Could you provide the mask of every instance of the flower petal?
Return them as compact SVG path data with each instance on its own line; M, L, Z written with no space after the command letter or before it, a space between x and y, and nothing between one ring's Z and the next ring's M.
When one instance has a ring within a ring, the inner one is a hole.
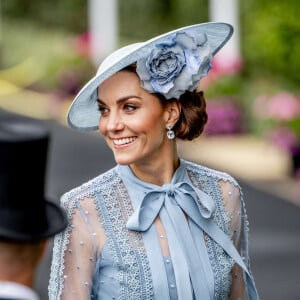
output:
M197 47L196 43L195 42L194 38L188 35L184 32L178 32L176 36L176 40L179 45L185 49L196 49Z
M171 81L163 85L158 84L157 81L153 80L151 80L151 84L154 90L155 91L159 93L164 94L168 93L170 89L174 86L173 82L171 82Z
M198 34L195 38L195 40L197 44L197 46L202 46L207 42L207 38L206 34L202 32L203 33Z
M201 67L201 62L199 57L192 54L189 50L185 50L185 55L186 59L187 67L186 66L188 72L192 75L197 73L199 69L200 65Z
M167 99L176 98L178 99L186 90L193 91L198 87L200 79L205 76L206 76L211 67L210 64L212 57L211 52L205 32L194 38L183 31L162 42L155 45L147 58L137 62L137 72L142 82L143 88L150 92L157 92L163 94Z
M146 64L144 60L143 61L139 61L137 64L137 66L136 71L139 76L141 80L142 81L146 80L146 81L151 79L151 77L146 67Z

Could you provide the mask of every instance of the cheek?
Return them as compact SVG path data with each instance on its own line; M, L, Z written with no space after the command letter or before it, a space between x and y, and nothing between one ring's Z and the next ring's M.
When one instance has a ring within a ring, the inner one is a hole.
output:
M106 123L101 117L98 124L98 129L101 134L104 135L105 133L105 129L106 127L105 123Z
M149 119L151 120L144 118L146 119L143 119L139 122L132 123L131 126L132 129L138 132L143 133L149 136L149 135L155 137L156 135L158 138L163 130L163 125L161 121L162 120L155 119L157 120Z
M164 127L165 121L164 122L165 116L163 112L162 112L160 107L157 107L156 110L158 111L153 111L145 113L140 119L140 120L147 129L148 127L148 130L154 129L153 130L158 129Z
M158 119L154 122L150 122L147 124L145 124L145 131L147 132L147 136L150 138L153 143L157 144L162 142L164 138L165 130L163 122L159 119Z

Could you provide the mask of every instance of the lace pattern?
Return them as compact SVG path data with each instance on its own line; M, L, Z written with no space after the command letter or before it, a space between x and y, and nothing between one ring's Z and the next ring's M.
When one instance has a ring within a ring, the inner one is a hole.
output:
M211 196L215 201L216 209L214 215L213 220L226 234L230 236L237 247L238 238L234 238L236 234L239 238L241 228L240 224L237 224L241 218L240 214L241 214L240 208L233 205L233 200L236 200L236 206L243 202L243 200L239 193L240 192L240 188L238 184L230 175L201 166L192 163L188 163L188 174L193 184ZM232 276L228 276L231 272L234 265L234 261L223 249L223 248L213 241L209 236L205 235L205 239L209 256L213 270L215 282L215 290L214 299L227 299L232 282ZM233 195L238 191L238 195L233 199ZM243 212L242 218L246 220L246 216ZM242 242L244 243L243 247L246 247L246 240ZM230 209L226 209L226 205L230 205ZM228 190L224 195L224 189ZM249 225L246 222L246 227Z
M76 209L80 208L79 200L84 198L93 196L93 192L90 187L92 183L88 182L77 188L62 196L61 201L61 205L66 211L69 222L68 226L66 230L55 236L54 240L53 255L51 267L49 286L48 288L49 294L49 299L60 299L62 292L64 288L64 281L66 278L64 274L65 264L65 253L67 252L70 239L70 232L74 226L70 221L72 218Z
M49 286L49 300L60 299L66 286L66 264L74 233L74 219L79 215L83 218L86 229L90 234L92 240L95 236L104 235L113 263L117 271L117 280L119 284L119 299L153 299L153 292L152 277L146 252L141 233L126 230L127 217L133 214L133 208L126 187L119 175L112 169L65 194L61 200L62 206L66 209L70 223L67 230L55 236ZM213 220L224 232L228 234L249 266L248 251L248 223L243 198L239 185L230 175L191 163L186 162L188 175L194 185L208 194L215 200L216 208ZM206 235L205 239L214 275L215 285L214 299L228 299L232 280L231 273L234 267L234 262L215 241ZM94 267L101 251L101 245L94 245L89 251L90 259L92 263L90 268ZM97 222L91 225L89 220L85 214L94 209ZM81 286L86 289L88 296L91 291L90 282L84 279ZM79 297L73 299L84 299Z
M62 197L62 206L66 209L70 221L73 218L76 210L82 210L82 205L81 201L92 198L96 207L100 222L105 232L106 239L114 265L116 266L119 285L120 286L119 299L153 299L151 275L141 235L140 233L129 232L126 228L126 221L133 210L125 187L121 180L115 172L110 171L69 192ZM68 246L70 242L71 232L75 225L71 221L69 227L62 233L55 237L49 287L49 299L60 299L67 277L64 272L65 268L65 259L67 251L72 251ZM83 284L86 288L90 285L91 281L84 280ZM98 257L89 258L96 261ZM90 231L92 235L96 235L91 229ZM90 286L88 291L91 292ZM95 295L91 294L91 298Z
M153 291L152 292L151 276L146 254L142 239L141 233L131 232L126 229L126 222L129 216L134 212L127 192L125 187L117 173L111 171L104 176L103 180L100 176L94 183L94 189L97 193L97 206L98 212L103 220L103 225L106 232L107 240L113 259L118 268L118 277L120 285L120 299L152 299Z

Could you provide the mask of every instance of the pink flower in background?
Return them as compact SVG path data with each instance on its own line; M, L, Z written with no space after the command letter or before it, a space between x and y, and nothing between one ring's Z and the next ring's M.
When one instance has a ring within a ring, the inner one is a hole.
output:
M205 133L208 135L215 135L234 134L241 133L244 129L244 122L242 113L240 108L236 105L232 99L228 98L224 98L220 99L211 99L207 102L207 106L208 122L205 128Z
M82 57L89 58L90 56L90 33L88 32L86 32L81 34L74 39L74 48L78 54L82 56Z
M278 93L273 96L267 96L263 95L256 98L253 104L253 112L256 119L259 130L264 133L267 138L275 145L289 153L291 157L293 168L293 173L295 177L300 178L300 97L285 91Z
M254 116L260 119L272 119L278 121L286 121L294 119L300 117L300 98L294 95L287 92L281 92L273 96L261 95L256 98L253 104L253 110Z
M202 78L201 79L200 83L201 89L206 89L212 84L219 78L225 75L225 76L238 74L242 71L243 67L244 67L242 58L222 53L221 52L214 56L214 57L211 63L212 67L208 75Z
M297 145L298 141L296 134L289 128L285 126L279 126L267 132L267 136L269 140L280 148L288 152L291 152L291 148L292 149Z
M290 120L295 118L300 117L300 98L297 97L287 92L281 92L272 97L268 100L267 108L267 112L270 118L285 121Z
M238 57L222 53L221 52L216 55L215 56L212 62L212 72L213 72L215 76L226 74L238 74L243 68L243 62L241 58L242 57Z

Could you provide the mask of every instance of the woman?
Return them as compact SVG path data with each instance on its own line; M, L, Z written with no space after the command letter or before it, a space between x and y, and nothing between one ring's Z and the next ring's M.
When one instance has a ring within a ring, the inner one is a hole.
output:
M135 44L119 49L103 61L95 77L82 89L73 102L68 114L68 121L71 127L81 130L99 130L112 150L117 164L114 168L65 194L62 198L62 204L69 216L70 226L65 232L57 236L55 241L49 289L49 299L258 299L252 276L248 269L247 234L247 222L240 189L236 181L228 175L183 160L178 157L175 137L184 140L192 140L200 135L207 120L203 93L197 91L200 79L209 72L211 59L232 35L232 26L222 23L205 23L182 28L142 43Z

